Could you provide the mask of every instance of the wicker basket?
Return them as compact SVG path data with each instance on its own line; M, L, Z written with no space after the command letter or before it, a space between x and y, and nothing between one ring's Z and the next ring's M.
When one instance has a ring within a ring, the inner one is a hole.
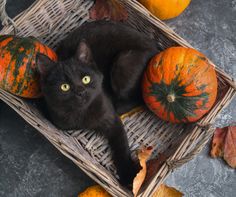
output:
M215 119L216 115L229 103L236 93L236 86L232 78L216 67L218 80L218 96L214 106L209 113L196 124L186 125L175 125L164 122L159 119L151 113L144 107L132 113L125 114L122 118L128 137L130 147L135 158L137 149L142 146L154 146L153 158L161 152L168 150L169 156L147 186L142 190L138 196L150 197L157 187L167 176L174 168L179 166L190 160L200 151L210 138L213 132L211 125ZM16 112L50 141L59 151L70 159L78 166L89 176L114 196L122 197L125 196L132 196L131 192L120 186L116 178L115 171L107 141L93 132L83 130L64 132L57 129L47 120L42 115L42 114L32 101L22 99L0 89L0 99L13 108ZM34 36L53 48L55 48L58 42L68 35L68 33L89 19L88 12L94 1L84 0L37 0L32 6L17 16L13 21L9 19L4 11L0 14L5 18L4 22L5 26L0 34L13 34L15 25L17 35L22 36ZM175 45L179 45L191 47L188 43L176 34L163 23L148 12L147 10L134 0L121 0L121 2L127 9L129 13L129 18L127 22L129 25L155 39L162 49ZM1 5L3 9L7 0L0 0Z

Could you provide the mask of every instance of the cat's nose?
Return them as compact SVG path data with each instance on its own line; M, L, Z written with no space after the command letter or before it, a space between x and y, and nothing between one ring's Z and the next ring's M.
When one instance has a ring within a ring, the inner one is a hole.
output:
M76 96L79 97L83 97L85 93L85 90L84 89L80 89L76 92Z
M76 94L76 96L81 98L82 97L84 96L84 92L80 92Z

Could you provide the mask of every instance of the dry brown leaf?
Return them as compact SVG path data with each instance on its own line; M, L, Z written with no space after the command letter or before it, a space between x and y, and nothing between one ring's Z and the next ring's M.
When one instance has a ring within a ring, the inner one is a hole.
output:
M211 156L215 158L218 157L223 157L226 162L233 168L236 168L236 126L228 126L230 127L221 128L217 128L214 134L212 142Z
M233 168L236 168L236 126L230 126L232 127L228 127L228 131L225 139L224 154L224 158L229 165Z
M184 132L177 138L179 139L174 140L163 152L159 153L157 157L148 161L147 164L147 172L144 183L143 182L143 187L147 186L155 175L156 175L159 170L169 157L174 154L177 149L178 148L180 143L185 139L188 134L188 132ZM190 125L189 124L188 129L186 127L186 130L190 130L194 126Z
M184 194L172 187L169 187L163 184L161 184L158 188L156 192L154 193L152 197L182 197L183 195Z
M152 147L147 147L149 148L144 148L139 151L138 154L138 158L140 163L141 169L134 179L133 184L133 192L134 196L138 196L137 195L145 179L146 173L147 171L146 162L149 158L153 150Z
M157 158L149 160L147 163L147 172L143 186L144 185L147 183L148 184L149 182L158 171L164 162L166 161L167 157L163 154L159 154L159 156Z
M107 19L115 21L122 21L127 20L128 16L128 13L125 7L117 0L96 0L95 4L93 6L90 10L89 12L90 16L91 19L98 20Z
M221 156L219 157L223 156L223 150L225 138L227 131L227 127L223 128L216 128L212 142L211 156L215 158Z

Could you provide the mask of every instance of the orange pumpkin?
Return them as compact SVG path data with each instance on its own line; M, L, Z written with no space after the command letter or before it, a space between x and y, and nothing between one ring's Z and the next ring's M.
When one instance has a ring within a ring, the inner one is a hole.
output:
M215 70L206 57L201 53L191 48L177 47L171 47L153 57L150 62L144 74L142 88L144 101L151 110L159 117L163 119L174 123L185 122L193 122L199 119L211 109L215 101L217 93L217 79Z
M150 12L159 18L163 20L170 19L176 17L182 13L187 7L189 4L191 0L139 0L139 2L145 6Z
M112 197L108 192L99 185L96 185L88 187L85 191L79 194L78 197Z
M36 38L32 37L22 38L9 35L0 36L0 88L4 89L16 95L27 98L37 98L41 96L40 86L39 85L39 76L36 71L36 67L35 63L36 55L38 52L48 56L48 57L54 61L56 61L57 57L53 50L39 42Z

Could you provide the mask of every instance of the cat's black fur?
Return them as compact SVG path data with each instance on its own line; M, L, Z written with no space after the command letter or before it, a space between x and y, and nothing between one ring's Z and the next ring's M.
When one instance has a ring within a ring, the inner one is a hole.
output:
M118 108L122 106L131 106L128 104L141 100L141 80L143 71L149 59L158 51L153 41L141 34L123 24L119 23L100 21L85 24L75 31L60 44L57 50L59 61L55 63L49 60L46 56L38 55L37 60L38 69L41 75L41 86L48 108L52 122L58 127L65 130L72 129L91 129L99 132L107 138L113 154L113 159L122 184L127 184L131 183L138 169L137 164L132 160L128 144L126 133L117 112ZM61 91L60 86L64 83L68 83L71 87L69 91L65 92ZM82 84L82 78L86 75L91 76L91 82L87 85Z

